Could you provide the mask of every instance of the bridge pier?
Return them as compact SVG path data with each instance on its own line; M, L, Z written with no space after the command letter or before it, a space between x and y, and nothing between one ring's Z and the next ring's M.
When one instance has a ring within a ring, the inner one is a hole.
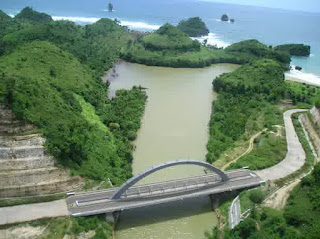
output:
M219 207L220 201L221 196L222 198L222 193L218 193L220 194L210 194L209 196L211 204L211 210L213 211Z
M105 215L106 217L106 221L113 224L117 224L117 223L120 219L121 211L117 211L110 213L106 213Z

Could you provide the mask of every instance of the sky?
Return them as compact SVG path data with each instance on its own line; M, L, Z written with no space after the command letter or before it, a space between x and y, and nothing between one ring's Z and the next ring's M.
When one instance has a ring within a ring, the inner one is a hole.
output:
M320 12L320 0L202 0L200 1L217 2L229 3L233 4L248 5L265 7L278 8L292 10L297 10L311 12Z

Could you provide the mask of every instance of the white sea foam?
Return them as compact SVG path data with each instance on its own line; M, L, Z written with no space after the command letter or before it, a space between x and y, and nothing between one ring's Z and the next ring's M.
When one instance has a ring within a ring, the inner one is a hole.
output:
M100 18L88 17L78 17L62 16L52 16L53 20L57 21L58 20L67 20L79 23L93 23L97 22Z
M131 29L141 29L156 30L160 28L160 25L154 25L143 22L137 22L125 21L121 21L121 25L129 27Z
M157 25L154 25L143 22L126 21L122 21L120 20L122 26L126 26L131 29L151 30L156 30L161 26ZM55 20L67 20L79 23L85 23L89 24L97 22L100 18L90 17L79 17L61 16L53 16L52 18Z
M320 86L320 76L311 73L307 73L302 71L295 70L293 65L293 69L291 69L289 73L288 71L285 75L287 80L291 80L296 81L302 83L310 84L311 85Z
M223 41L224 40L219 39L218 35L214 33L209 33L208 36L205 36L193 38L191 39L197 40L202 43L205 41L203 40L207 40L207 44L210 45L216 46L220 48L220 47L224 48L230 45L231 44Z

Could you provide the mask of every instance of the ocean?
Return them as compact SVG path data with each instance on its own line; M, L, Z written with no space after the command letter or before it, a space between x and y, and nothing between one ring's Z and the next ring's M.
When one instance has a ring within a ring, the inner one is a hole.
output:
M31 6L36 10L46 12L53 16L55 20L64 19L72 20L81 24L93 23L101 18L116 18L131 29L146 31L153 31L166 22L176 24L181 20L189 17L198 16L204 20L210 31L208 43L217 45L221 47L225 47L235 42L248 39L256 39L268 45L275 45L287 43L302 43L311 45L311 53L310 57L292 57L292 65L298 65L303 68L302 73L294 70L287 74L294 77L311 80L320 83L320 27L318 26L320 22L320 13L314 13L267 8L236 5L210 2L203 0L163 0L159 1L145 0L137 0L133 1L125 0L111 0L115 10L112 13L107 11L108 1L98 0L57 0L53 1L45 0L2 0L0 3L0 9L11 15L17 14L20 10L26 6ZM225 13L235 19L235 23L221 22L220 17Z

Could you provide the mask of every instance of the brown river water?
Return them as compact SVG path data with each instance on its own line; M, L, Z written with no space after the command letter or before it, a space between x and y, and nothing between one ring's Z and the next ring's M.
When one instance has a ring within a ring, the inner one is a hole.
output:
M223 73L229 72L237 68L237 65L221 64L202 69L179 69L159 67L152 67L124 62L120 62L115 68L115 73L110 85L111 93L122 88L128 89L135 85L145 87L148 97L145 113L142 121L142 125L135 142L136 150L134 151L133 174L136 174L158 164L179 159L190 159L205 160L206 146L208 139L208 127L211 111L211 105L216 96L212 89L212 82L214 78ZM192 199L152 207L136 209L123 212L117 225L116 234L116 239L150 239L170 239L195 239L204 238L204 232L212 229L218 223L215 213L211 211L209 197L202 198ZM149 176L140 183L155 182L204 174L203 168L195 166L176 166L155 173Z

